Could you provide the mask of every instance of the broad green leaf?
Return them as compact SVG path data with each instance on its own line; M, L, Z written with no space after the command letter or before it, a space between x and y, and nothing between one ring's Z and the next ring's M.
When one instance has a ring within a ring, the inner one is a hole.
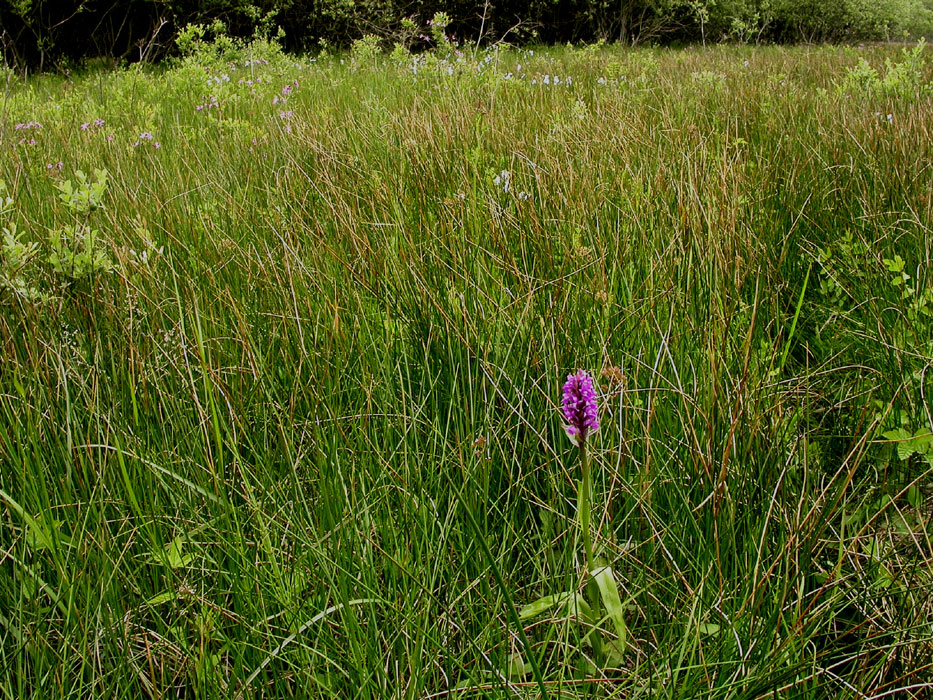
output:
M606 668L613 666L620 667L624 664L625 660L624 647L620 640L603 639L602 650L606 657L607 663Z
M701 635L706 636L714 636L719 633L721 628L719 624L713 623L701 623L698 628Z
M25 536L25 540L28 547L34 552L53 549L53 542L51 532L45 526L45 524L41 515L36 518L27 520L27 530ZM58 522L53 520L52 526L55 527Z
M612 622L618 637L617 645L623 652L626 644L627 629L624 617L624 610L613 573L610 567L606 566L595 570L591 573L598 587L603 604Z
M910 512L898 512L888 520L895 531L902 535L912 535L917 531L922 529L922 520L916 513Z
M61 526L61 522L54 519L49 519L42 513L34 518L4 491L0 490L0 499L6 502L26 523L25 541L32 551L51 550L55 547L51 527L59 534L58 541L67 546L72 546L71 539L60 535L58 532Z
M593 618L593 611L582 595L575 593L563 602L563 608L569 611L572 615L576 616L581 615L586 618L592 620Z
M899 428L894 430L890 430L883 433L883 437L896 443L898 458L903 461L908 459L915 453L922 454L926 454L933 443L933 435L928 429L924 428L919 429L913 434L903 428Z
M575 612L578 611L588 617L591 617L591 610L589 606L580 594L569 592L563 592L561 593L544 596L522 607L519 613L519 619L524 620L529 619L537 616L553 608L566 606Z
M899 428L891 430L882 433L882 436L891 441L899 441L897 442L908 440L911 438L911 434L903 428Z
M522 607L519 613L519 618L523 620L535 617L549 610L564 600L572 594L568 593L561 593L552 595L544 596Z
M899 460L904 461L909 459L912 454L916 451L914 446L911 441L904 441L897 444L897 452Z
M192 558L190 554L183 554L183 548L184 542L181 537L177 537L166 547L165 556L166 563L174 570L185 567L191 562Z
M912 441L915 445L918 452L926 453L931 445L933 445L933 432L932 434L928 428L919 428L914 434Z
M528 675L532 669L531 665L525 662L521 652L516 652L509 657L509 659L506 676L512 679L521 679Z
M152 597L145 602L145 605L152 606L157 606L176 599L178 594L174 591L166 591Z
M178 536L171 542L160 549L156 548L150 553L149 562L166 565L175 570L188 566L192 560L192 555L184 553L185 540L183 536Z
M898 273L903 271L906 264L903 258L899 255L895 255L893 259L886 258L882 259L884 264L890 272Z

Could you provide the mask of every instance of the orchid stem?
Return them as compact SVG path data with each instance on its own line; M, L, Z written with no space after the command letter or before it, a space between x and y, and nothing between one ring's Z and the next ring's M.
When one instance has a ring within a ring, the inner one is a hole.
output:
M597 626L601 615L600 594L593 575L595 568L595 561L593 545L590 527L591 503L591 494L592 490L589 457L584 438L579 445L582 475L578 495L578 512L584 545L587 574L586 589L593 615L592 623ZM594 629L590 637L595 659L602 660L602 643L598 631Z
M582 475L578 505L582 534L584 543L587 572L591 574L595 567L593 544L590 528L591 504L591 493L592 489L590 472L589 457L586 447L586 442L582 441L579 447L580 453Z

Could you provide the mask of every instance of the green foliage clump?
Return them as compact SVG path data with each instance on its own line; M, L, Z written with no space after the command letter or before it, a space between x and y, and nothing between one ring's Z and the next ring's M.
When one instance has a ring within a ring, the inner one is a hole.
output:
M366 35L352 43L350 50L351 61L354 66L359 67L372 67L381 53L381 42L380 38L374 35Z
M112 268L112 262L101 244L99 231L87 225L74 224L65 226L51 233L49 240L51 250L48 259L53 271L68 284L90 280Z
M857 65L849 70L845 78L840 84L840 88L843 92L880 97L897 97L905 99L920 99L927 95L933 94L933 81L928 80L926 68L925 42L922 38L912 50L902 49L902 61L892 61L889 57L885 57L883 74L871 66L864 57L860 58Z
M282 54L279 34L275 41L264 35L258 35L249 40L232 37L228 34L226 25L219 20L214 20L210 25L198 24L187 24L177 35L175 42L183 63L208 68L218 68L230 63L240 63L244 61L266 61L279 59Z
M3 235L2 248L0 248L0 286L24 297L32 296L21 273L26 264L32 257L37 247L35 243L28 244L23 242L15 224L12 224L8 227L2 227Z
M103 199L107 189L108 174L106 170L96 170L92 180L79 170L75 174L76 182L66 179L56 184L61 202L72 217L71 223L52 228L47 238L48 251L45 258L50 270L57 278L60 287L67 288L79 283L95 280L98 276L112 269L113 263L105 248L99 231L89 224L92 214L103 207ZM47 290L38 271L27 274L27 266L34 261L40 251L39 241L27 242L14 221L3 227L3 239L0 245L0 289L13 294L23 301L35 302L47 298ZM13 198L2 198L0 217L13 213ZM0 198L6 185L0 180Z
M38 247L35 242L26 242L16 223L10 219L14 209L14 200L8 193L6 183L0 178L0 223L3 236L0 246L0 302L15 299L30 301L39 298L39 292L30 284L25 273L25 269L36 253Z

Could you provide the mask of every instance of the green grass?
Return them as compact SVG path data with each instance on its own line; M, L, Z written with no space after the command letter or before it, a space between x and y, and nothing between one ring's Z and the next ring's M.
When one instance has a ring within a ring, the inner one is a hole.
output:
M13 201L1 221L37 247L16 265L12 236L0 253L0 697L541 698L535 664L549 698L922 698L933 688L933 451L928 438L933 377L933 96L922 90L844 89L850 68L902 58L896 47L633 50L611 48L490 52L413 68L363 56L299 61L270 53L267 65L225 65L6 79L0 123L0 174ZM603 425L592 446L595 549L616 572L629 631L623 658L595 669L583 626L562 613L522 618L522 635L512 613L541 596L585 587L575 503L579 467L556 410L564 377L580 367L601 378ZM49 240L69 224L99 230L99 265L72 257L56 269ZM109 172L102 208L73 214L59 195L62 183L97 168ZM933 78L927 57L919 87Z

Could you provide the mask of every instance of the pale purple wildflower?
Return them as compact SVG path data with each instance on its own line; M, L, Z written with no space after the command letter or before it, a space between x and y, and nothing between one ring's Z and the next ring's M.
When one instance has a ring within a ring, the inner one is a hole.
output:
M574 374L569 374L563 388L562 411L566 423L565 428L568 435L577 446L583 446L588 436L598 430L599 426L597 398L593 380L585 370L580 370Z
M83 122L80 126L81 131L86 131L90 129L90 122Z
M105 125L105 121L101 118L96 118L94 121L94 125L96 128L100 128L104 126Z

